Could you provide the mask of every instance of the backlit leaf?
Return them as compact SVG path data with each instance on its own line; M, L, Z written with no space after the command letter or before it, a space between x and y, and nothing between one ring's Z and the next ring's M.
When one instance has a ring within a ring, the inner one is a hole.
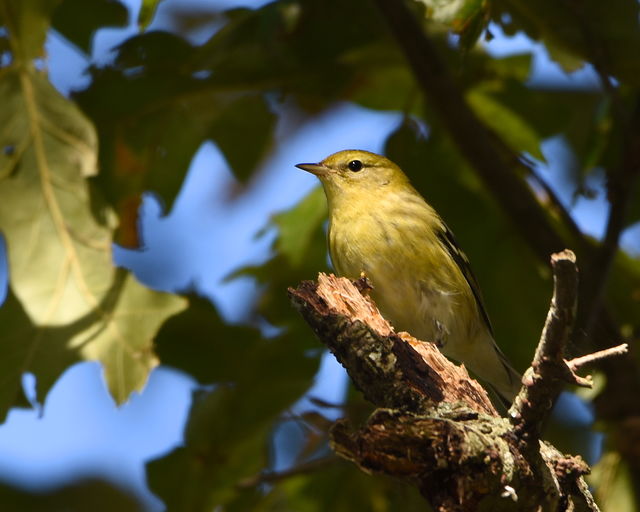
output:
M131 391L141 388L156 360L151 350L152 337L164 319L182 308L184 301L178 297L149 290L113 267L111 252L111 233L114 216L104 207L107 224L98 224L91 212L86 178L96 173L95 135L92 126L72 104L57 93L42 74L24 69L6 69L0 80L0 96L5 99L5 107L0 110L0 147L13 147L0 155L0 228L6 238L11 289L22 313L22 322L10 317L11 328L3 331L18 356L13 359L8 394L17 386L20 371L33 371L39 380L41 397L67 365L77 359L98 359L103 363L109 388L117 402L125 401Z
M322 187L317 187L293 208L274 216L273 223L279 228L279 234L276 244L276 250L291 261L293 266L299 266L302 262L307 248L314 233L327 217L327 208L325 195Z

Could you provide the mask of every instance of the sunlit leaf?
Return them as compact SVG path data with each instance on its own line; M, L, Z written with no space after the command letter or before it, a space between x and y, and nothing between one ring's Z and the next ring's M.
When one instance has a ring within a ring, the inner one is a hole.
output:
M301 264L313 235L325 220L327 216L327 208L325 195L322 187L317 187L293 208L285 212L280 213L274 216L273 221L274 225L278 227L279 233L275 246L278 252L288 258L293 266L297 266Z
M185 303L178 297L153 291L137 283L134 277L120 270L113 286L102 299L97 310L81 316L65 325L35 325L16 298L11 293L0 309L0 324L3 328L1 337L5 355L0 361L0 367L3 377L0 387L0 417L4 417L10 406L24 404L21 383L22 372L31 372L36 376L38 400L43 403L49 390L57 379L70 365L83 360L98 360L102 362L105 379L113 397L118 402L124 402L131 392L143 387L152 368L156 366L158 361L152 350L153 337L161 324L168 316L179 311Z
M463 49L468 50L474 45L488 21L487 11L488 9L488 3L483 0L416 0L425 6L426 10L425 14L427 18L443 24L450 28L454 32L461 36L461 45Z
M3 179L0 184L0 224L7 241L12 288L34 322L64 324L92 310L99 302L99 298L112 282L109 227L96 224L90 215L86 178L96 173L96 140L93 128L74 106L57 93L43 76L34 72L7 70L0 81L0 94L5 100L5 106L0 112L0 147L11 148L0 156Z
M0 5L0 27L4 27L11 35L11 50L15 59L27 64L32 59L42 56L45 37L50 24L50 16L61 0L1 0Z
M496 132L500 134L517 152L525 151L539 160L544 160L540 147L541 138L526 121L490 95L477 88L470 90L466 97L470 104L482 120Z
M590 485L594 487L594 492L597 502L601 509L606 511L627 510L631 511L635 509L634 495L635 493L634 487L629 469L627 465L621 458L617 452L606 452L601 459L592 469L592 474L588 477Z
M96 172L95 137L92 126L71 103L59 95L41 74L21 69L6 71L0 81L0 94L5 100L5 108L0 111L0 146L14 148L0 157L3 178L0 182L0 226L7 242L11 289L24 312L23 321L4 331L21 356L13 360L17 370L34 372L40 380L41 397L72 358L97 359L104 363L107 382L116 401L123 402L131 391L141 388L156 360L151 350L151 342L156 330L166 318L183 307L183 299L149 290L115 269L111 258L111 227L97 223L91 212L86 178ZM52 330L61 333L59 337L42 335ZM51 349L58 354L50 358L46 352ZM105 207L105 219L114 218ZM14 377L10 389L17 384ZM24 339L14 333L26 334Z
M138 17L138 23L139 27L143 29L147 27L152 20L155 13L159 5L163 0L142 0Z

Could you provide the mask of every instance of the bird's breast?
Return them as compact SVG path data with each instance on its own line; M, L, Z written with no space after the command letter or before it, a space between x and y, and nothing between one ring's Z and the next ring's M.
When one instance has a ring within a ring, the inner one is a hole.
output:
M422 339L437 342L446 350L449 342L467 335L466 330L472 319L461 313L475 311L471 292L462 274L445 252L430 223L433 218L417 208L391 212L387 209L374 207L347 218L331 218L328 238L330 254L336 271L342 276L357 279L363 271L371 281L374 288L371 295L383 314L397 330L405 330Z

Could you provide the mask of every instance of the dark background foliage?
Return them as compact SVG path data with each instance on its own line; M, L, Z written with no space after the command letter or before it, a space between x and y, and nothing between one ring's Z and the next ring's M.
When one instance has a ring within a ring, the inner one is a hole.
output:
M568 246L576 251L582 271L581 324L572 348L574 356L628 339L633 356L596 374L598 388L584 399L595 404L595 425L584 427L565 398L548 435L568 452L594 454L594 431L605 432L604 448L590 481L604 510L635 510L640 494L637 448L640 379L635 346L640 325L640 265L637 255L617 248L638 248L640 141L640 35L638 3L632 0L570 2L509 0L407 1L398 7L387 1L280 0L253 7L216 7L215 3L143 0L139 10L115 0L0 0L0 227L6 243L9 288L0 315L0 412L43 402L60 375L75 362L99 360L107 388L119 405L144 387L151 370L160 364L191 377L194 390L182 444L146 463L147 486L171 510L418 510L424 505L414 490L364 473L332 456L325 442L328 427L337 414L362 419L370 409L351 388L340 405L302 398L313 384L322 356L319 344L288 303L285 289L328 268L324 238L325 202L317 187L291 207L302 193L280 184L296 180L273 169L298 163L295 134L316 125L316 140L305 147L345 149L338 132L396 160L457 234L478 275L500 345L519 370L528 365L543 322L550 292L548 253ZM134 510L144 506L109 483L83 478L61 488L37 491L4 486L2 501L17 510L39 510L48 499L80 511L95 503ZM161 237L159 227L196 196L181 196L188 168L203 146L213 143L232 175L223 179L206 215L194 210ZM220 236L198 257L198 243L182 244L181 240L208 236L198 223L212 217L222 224L243 209L261 238L245 252L262 250L262 259L245 254L233 265L232 237ZM55 90L45 44L54 35L86 59L86 77L72 92ZM234 269L225 282L256 283L241 299L235 323L218 310L227 287L211 293L195 263L202 267ZM134 14L138 18L116 48L97 59L95 34L109 27L126 27ZM292 191L287 210L257 219L252 203ZM363 108L394 115L394 129L356 121ZM493 36L507 45L525 40L527 51L502 57L492 50ZM21 378L26 371L36 377L36 397L25 396ZM538 72L542 55L555 76ZM341 128L322 129L328 116L333 116ZM398 12L410 15L411 23L397 22ZM283 453L290 462L285 468L275 462ZM311 154L299 160L318 160L327 154ZM216 295L218 308L201 296Z

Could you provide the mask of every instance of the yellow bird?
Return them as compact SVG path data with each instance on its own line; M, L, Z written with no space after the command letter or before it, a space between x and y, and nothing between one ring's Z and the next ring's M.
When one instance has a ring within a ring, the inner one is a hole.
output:
M329 213L328 245L333 266L339 275L355 279L364 272L373 284L371 295L383 314L397 330L406 331L420 339L436 343L445 355L463 363L480 377L492 385L503 398L511 402L521 386L521 376L510 367L494 340L491 325L483 304L479 288L466 257L459 247L452 233L437 213L412 186L400 167L381 155L359 150L345 150L331 155L319 163L296 165L302 169L314 174L321 180L328 203Z

